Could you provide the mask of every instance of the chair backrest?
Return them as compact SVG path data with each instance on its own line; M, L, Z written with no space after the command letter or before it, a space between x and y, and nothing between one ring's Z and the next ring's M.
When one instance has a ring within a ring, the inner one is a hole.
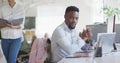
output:
M29 63L36 63L34 62L38 61L38 63L41 63L42 61L42 63L46 60L47 54L45 47L45 45L46 47L45 42L43 38L36 38L33 43L31 50L29 59Z
M47 53L47 57L45 61L45 63L51 63L51 55L52 57L51 52L51 40L49 38L44 40L46 40L46 47Z

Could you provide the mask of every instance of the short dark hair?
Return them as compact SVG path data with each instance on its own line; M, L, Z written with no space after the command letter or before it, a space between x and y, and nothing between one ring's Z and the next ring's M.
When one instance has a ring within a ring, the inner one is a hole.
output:
M66 8L65 14L71 11L75 11L79 12L79 9L75 6L70 6Z

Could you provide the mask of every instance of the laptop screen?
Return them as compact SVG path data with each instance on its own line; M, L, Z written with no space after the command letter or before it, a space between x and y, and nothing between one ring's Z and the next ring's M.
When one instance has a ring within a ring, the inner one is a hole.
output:
M98 33L97 38L97 42L99 42L99 46L103 47L102 48L102 52L103 54L106 53L110 53L113 49L113 45L115 38L116 33Z

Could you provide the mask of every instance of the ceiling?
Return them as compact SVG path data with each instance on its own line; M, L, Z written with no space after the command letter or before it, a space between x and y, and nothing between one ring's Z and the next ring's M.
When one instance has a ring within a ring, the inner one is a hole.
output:
M65 5L65 6L73 4L79 5L79 4L83 3L89 6L90 5L94 2L92 1L96 1L94 0L15 0L17 1L24 5L25 6L30 6L43 5L55 4L56 6L56 4L59 5ZM104 3L108 5L110 5L114 7L119 7L120 5L120 0L104 0ZM5 2L8 0L0 0L0 5L5 4Z
M92 2L93 1L87 0L15 0L26 6L31 5L46 5L51 4L64 5L68 5L73 4L80 5L78 4L83 3L89 6ZM7 0L0 0L1 5L2 4L5 4Z
M96 2L93 2L97 0L15 0L17 1L23 5L24 5L25 9L30 10L31 7L33 11L34 6L35 7L40 6L45 6L43 5L47 6L51 6L49 5L56 6L60 6L64 7L68 6L73 5L77 6L81 8L82 7L84 6L85 7L89 8L92 7L92 5ZM113 7L115 7L120 8L120 0L104 0L104 3ZM4 5L5 3L6 5L7 0L0 0L0 6ZM29 13L31 13L30 11ZM94 7L95 6L93 6L93 7ZM34 13L33 12L33 14L34 14ZM83 5L83 6L82 6L82 5Z

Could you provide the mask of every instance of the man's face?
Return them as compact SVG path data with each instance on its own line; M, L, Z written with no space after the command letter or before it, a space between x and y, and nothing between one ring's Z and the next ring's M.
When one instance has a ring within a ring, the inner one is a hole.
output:
M65 21L67 25L69 28L70 29L74 29L75 28L78 21L79 16L79 12L75 11L69 11L71 12L67 12L65 15Z

